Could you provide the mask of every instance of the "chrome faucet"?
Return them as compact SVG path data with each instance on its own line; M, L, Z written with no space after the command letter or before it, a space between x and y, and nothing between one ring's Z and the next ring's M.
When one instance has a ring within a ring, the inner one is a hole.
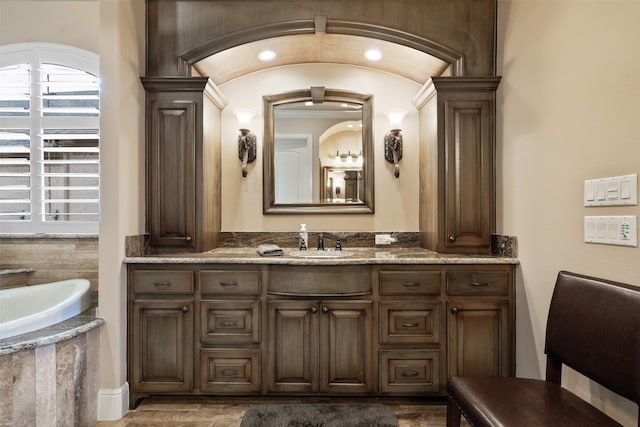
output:
M318 243L317 250L325 250L324 245L324 235L323 233L319 233L318 238Z

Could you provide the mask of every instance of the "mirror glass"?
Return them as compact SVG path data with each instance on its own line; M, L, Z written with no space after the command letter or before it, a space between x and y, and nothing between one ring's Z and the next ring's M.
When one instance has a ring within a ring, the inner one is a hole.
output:
M265 117L264 150L264 213L373 213L373 166L371 134L371 96L343 91L312 88L311 89L264 97Z

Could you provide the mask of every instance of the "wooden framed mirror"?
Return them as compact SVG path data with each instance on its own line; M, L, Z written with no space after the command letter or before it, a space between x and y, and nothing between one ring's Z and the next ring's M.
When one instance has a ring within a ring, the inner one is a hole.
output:
M270 214L374 213L374 171L372 131L372 95L320 87L264 96L263 177L263 213Z

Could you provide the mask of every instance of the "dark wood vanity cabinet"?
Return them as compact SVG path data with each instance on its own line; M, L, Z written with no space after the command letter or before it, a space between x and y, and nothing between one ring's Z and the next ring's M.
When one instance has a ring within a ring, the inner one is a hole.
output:
M421 158L420 227L423 247L442 253L490 254L491 235L495 230L495 150L496 91L501 77L433 77L434 92L420 117L426 123L421 125Z
M128 311L129 382L131 389L130 397L133 405L141 397L156 393L190 393L193 388L194 314L194 283L192 271L155 270L130 271L130 301Z
M269 363L268 368L270 392L296 393L369 393L373 391L371 365L372 367L372 341L371 336L372 302L355 300L344 301L326 300L269 300Z
M273 394L386 395L392 396L445 395L447 378L453 375L514 375L515 318L514 299L514 264L353 265L303 266L290 265L230 264L129 264L128 330L128 365L132 407L141 398L152 395L258 395Z
M493 268L480 267L473 269L463 267L446 271L447 299L447 327L448 347L447 376L462 375L493 376L511 376L515 374L515 314L513 298L513 271L506 266Z
M179 248L183 250L202 251L213 248L219 227L219 181L211 170L218 148L203 138L203 93L207 78L196 77L182 78L142 77L142 82L146 91L146 138L146 196L147 228L150 238L150 248L158 250L165 248Z

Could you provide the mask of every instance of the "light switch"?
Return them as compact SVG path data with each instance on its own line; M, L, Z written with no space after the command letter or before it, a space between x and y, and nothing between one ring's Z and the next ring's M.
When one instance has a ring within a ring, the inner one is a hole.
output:
M627 175L589 180L584 180L584 206L605 206L628 205L637 205L637 174Z
M613 245L637 247L637 216L584 216L584 241L587 243L595 243Z
M629 199L631 196L631 183L629 180L625 180L621 182L621 187L620 198L623 199Z
M598 183L597 186L597 200L601 201L604 200L605 200L605 184L603 183Z

